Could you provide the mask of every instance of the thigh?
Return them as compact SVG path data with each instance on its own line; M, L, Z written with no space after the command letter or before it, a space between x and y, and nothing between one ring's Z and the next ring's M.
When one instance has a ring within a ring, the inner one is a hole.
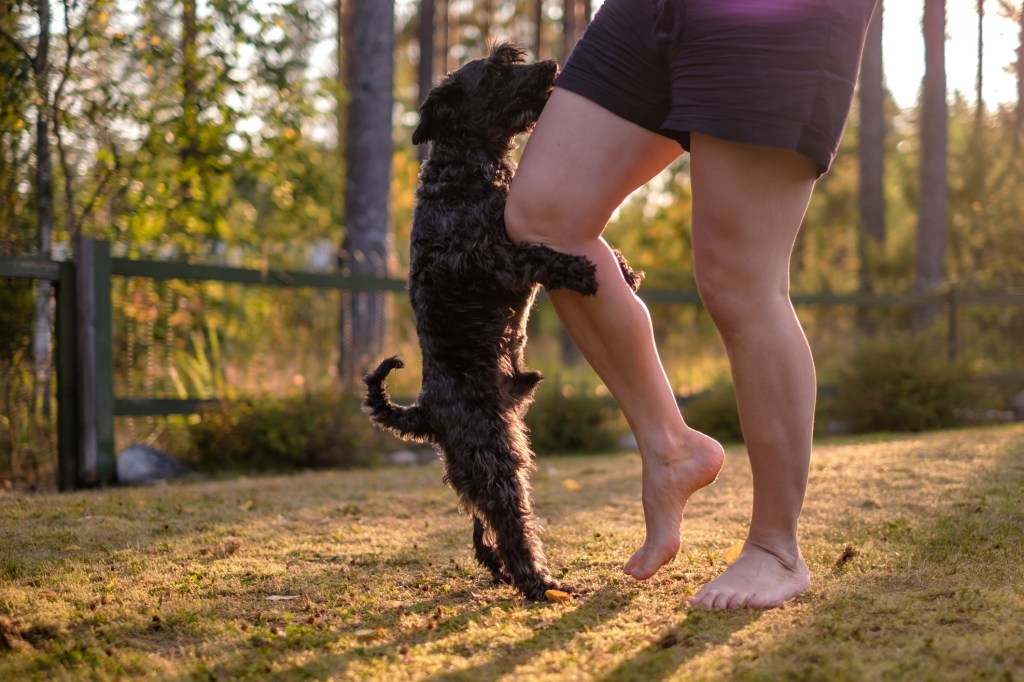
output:
M771 147L728 141L694 133L692 137L691 168L693 199L693 243L696 275L707 285L716 288L738 287L770 294L788 292L790 256L817 177L815 163L797 152Z
M511 187L509 203L513 210L545 216L555 213L556 221L531 221L530 230L558 229L558 234L532 234L539 242L556 244L563 240L572 241L597 237L614 210L633 191L662 170L683 152L678 143L622 118L584 97L556 87L528 141Z

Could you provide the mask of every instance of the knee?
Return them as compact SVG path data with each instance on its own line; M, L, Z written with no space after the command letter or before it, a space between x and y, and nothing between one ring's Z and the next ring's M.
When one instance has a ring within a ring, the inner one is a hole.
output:
M764 322L770 324L781 315L792 314L787 281L768 280L751 276L744 272L742 263L732 263L724 258L719 260L706 261L699 264L696 269L697 286L702 302L725 341Z
M510 239L517 244L544 244L551 245L558 233L557 226L561 218L557 204L549 199L546 192L535 192L513 183L505 204L504 213L505 229Z

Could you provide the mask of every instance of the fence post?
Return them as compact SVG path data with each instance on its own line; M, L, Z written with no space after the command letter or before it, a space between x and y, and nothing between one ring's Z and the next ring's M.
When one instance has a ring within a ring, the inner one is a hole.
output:
M957 360L958 350L958 311L959 303L957 286L954 284L950 286L947 296L948 310L948 329L947 344L948 360L953 361Z
M79 434L77 333L76 316L76 268L72 261L63 261L59 267L59 278L56 283L56 324L55 345L57 372L57 432L58 454L58 487L61 492L77 489L79 482Z
M108 242L82 238L80 242L77 278L78 308L79 376L81 423L81 457L80 482L86 485L97 485L115 482L116 473L113 434L113 364L112 341L111 268L110 248Z

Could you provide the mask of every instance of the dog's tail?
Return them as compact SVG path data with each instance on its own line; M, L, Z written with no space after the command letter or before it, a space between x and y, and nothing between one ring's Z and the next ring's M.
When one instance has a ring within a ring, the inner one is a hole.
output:
M408 407L395 404L387 392L386 379L391 370L404 367L404 363L397 355L382 361L378 367L362 379L367 386L367 392L362 402L362 409L376 425L393 433L402 439L431 442L431 432L428 427L422 406L417 404Z

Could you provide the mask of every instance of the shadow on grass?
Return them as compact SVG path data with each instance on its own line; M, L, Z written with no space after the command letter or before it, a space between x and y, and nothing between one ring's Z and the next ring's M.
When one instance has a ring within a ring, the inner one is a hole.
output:
M576 634L599 626L612 618L628 606L633 600L635 593L623 593L620 589L605 587L586 598L578 608L563 612L557 619L536 630L535 634L512 645L492 657L485 663L461 670L437 674L427 678L435 682L446 682L491 680L505 674L513 674L517 668L539 653L564 647Z
M973 477L956 496L947 498L919 528L897 514L894 519L869 527L859 541L868 547L847 564L818 579L819 586L806 597L811 608L778 638L764 633L764 640L747 642L745 660L735 656L726 667L726 675L749 679L819 679L842 680L881 679L1018 679L1024 669L1024 626L1019 617L1024 601L1024 442L1005 439L999 445L1003 452L982 462ZM990 445L964 441L961 447L924 456L922 478L943 476L943 462L985 451Z
M649 682L665 679L691 659L705 652L708 648L723 644L729 640L734 633L761 619L762 613L753 611L717 612L693 609L677 624L661 634L660 638L599 679L608 682L634 680Z
M598 627L629 606L635 595L613 588L603 588L593 593L582 597L578 606L569 605L565 607L543 604L537 606L540 612L553 614L536 625L534 635L509 645L489 658L485 663L461 670L440 673L427 678L439 682L453 682L457 680L490 680L512 672L539 652L562 647L574 634ZM400 662L402 653L418 646L441 640L468 629L472 623L503 607L501 601L474 609L467 609L450 618L446 618L434 629L421 628L403 632L383 643L358 646L339 653L320 653L303 664L275 672L272 679L301 679L326 673L343 676L352 662L379 659L393 663ZM453 655L469 657L489 648L490 641L477 645L465 643L452 645ZM454 601L465 603L473 597L468 593L449 595ZM225 670L229 679L243 670ZM244 668L244 660L237 663Z

